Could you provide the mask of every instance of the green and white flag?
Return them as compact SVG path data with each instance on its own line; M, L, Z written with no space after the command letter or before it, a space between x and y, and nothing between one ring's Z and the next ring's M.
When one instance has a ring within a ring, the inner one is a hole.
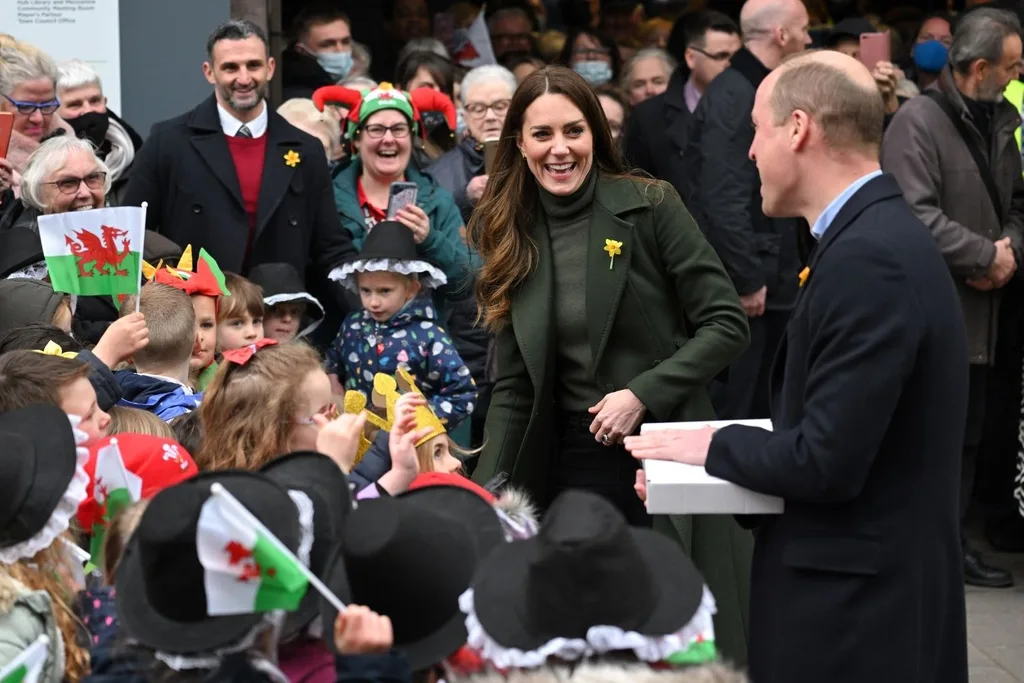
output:
M103 512L93 525L90 546L92 564L98 567L102 565L102 549L106 530L111 520L121 511L141 499L143 479L126 469L117 439L113 438L109 443L97 452L95 472L93 478L93 498Z
M46 635L42 635L31 645L22 652L0 671L0 683L36 683L40 677L47 659L50 640Z
M140 285L140 271L145 232L145 209L141 207L116 207L81 211L75 211L39 216L38 223L43 252L54 291L86 296L136 294Z
M297 609L308 588L308 581L295 559L280 551L277 539L271 540L246 520L220 496L212 495L202 506L197 527L197 555L204 568L204 580L209 616L244 614L277 610L293 611Z

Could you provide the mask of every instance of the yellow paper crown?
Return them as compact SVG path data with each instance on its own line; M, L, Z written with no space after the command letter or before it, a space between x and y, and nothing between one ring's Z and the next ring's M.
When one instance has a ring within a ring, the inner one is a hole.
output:
M166 266L167 270L175 275L184 279L191 275L193 268L193 255L191 245L187 245L180 258L176 267ZM142 264L142 271L143 275L147 281L152 281L156 274L164 266L162 258L155 267L143 259Z
M367 398L360 392L351 390L346 392L344 404L346 413L357 414L365 409L368 417L367 423L389 432L394 422L395 405L402 394L413 392L422 394L408 370L400 367L394 376L378 372L374 377L372 398L373 409L367 409ZM430 427L430 433L415 443L417 447L447 431L443 420L439 419L428 406L426 405L415 408L416 428ZM361 437L356 462L358 463L371 445L364 433Z

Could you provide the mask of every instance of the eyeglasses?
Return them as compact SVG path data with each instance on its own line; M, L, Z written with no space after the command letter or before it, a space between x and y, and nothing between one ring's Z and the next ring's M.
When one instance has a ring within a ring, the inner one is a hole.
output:
M480 117L485 115L488 109L492 109L496 115L500 115L505 113L510 106L511 100L506 98L489 103L476 102L470 103L465 106L465 111L470 115L474 117Z
M340 410L335 403L329 403L320 410L317 414L322 415L330 421L337 419L340 415ZM297 418L296 423L304 425L311 425L316 424L312 416L305 418Z
M64 177L57 181L42 183L46 185L55 185L61 193L71 195L76 193L83 182L90 189L100 189L103 187L107 173L98 171L89 174L82 178L76 177Z
M364 130L368 137L372 139L379 139L384 137L386 133L390 132L395 139L407 137L410 133L411 129L408 124L403 123L391 126L387 126L376 124L366 126Z
M44 115L53 115L59 108L60 104L57 99L46 102L34 102L14 100L6 95L2 96L11 103L15 108L18 114L29 116L38 110Z
M733 53L726 51L711 53L693 45L690 45L689 48L702 55L714 61L723 61L731 59Z

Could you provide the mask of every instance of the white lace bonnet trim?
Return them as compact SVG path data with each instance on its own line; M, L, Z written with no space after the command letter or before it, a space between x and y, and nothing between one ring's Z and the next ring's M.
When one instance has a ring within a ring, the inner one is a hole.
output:
M16 545L0 549L0 564L14 564L22 560L31 558L48 547L69 528L71 520L76 516L79 506L88 497L89 476L84 468L89 458L89 451L84 445L88 438L86 433L78 429L80 421L79 416L68 415L73 431L76 445L76 465L74 474L62 498L50 516L45 526L32 537Z
M329 275L330 280L341 281L345 287L353 291L358 291L355 278L350 276L358 272L392 272L407 275L417 275L424 287L435 288L447 283L447 277L443 271L425 261L411 260L378 259L352 261L332 270Z
M171 669L178 672L191 670L216 669L224 657L241 653L253 648L257 640L269 627L278 633L286 615L285 611L274 611L266 614L261 622L257 624L238 642L205 655L180 655L156 651L153 656ZM298 518L300 529L300 539L295 556L308 567L314 540L314 506L312 500L303 491L289 489L288 494L298 510ZM288 683L288 679L271 663L263 658L254 656L250 661L255 667L280 683Z
M460 597L459 603L461 611L466 614L467 645L474 650L487 662L500 669L520 668L529 669L545 665L551 656L566 661L574 661L615 651L632 651L639 660L646 662L660 662L679 652L685 651L697 640L714 641L713 615L717 612L715 600L709 589L705 585L701 602L692 619L678 632L661 636L647 636L613 626L592 626L584 639L555 638L530 652L504 647L487 634L475 613L473 588L466 590Z
M269 307L282 303L297 301L304 301L313 305L319 310L319 316L314 320L305 328L300 330L297 334L297 338L301 338L306 336L313 332L323 322L325 313L324 308L316 298L309 294L304 292L298 293L281 293L264 298L264 306Z

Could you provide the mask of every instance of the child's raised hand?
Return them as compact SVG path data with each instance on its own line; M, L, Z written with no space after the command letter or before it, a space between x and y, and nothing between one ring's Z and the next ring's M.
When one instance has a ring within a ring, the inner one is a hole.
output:
M111 369L115 368L120 363L131 359L135 353L147 346L149 342L149 334L144 315L140 312L134 312L118 319L109 326L94 349L92 353Z
M395 406L394 420L389 435L389 451L392 468L378 480L378 484L391 495L396 495L407 490L409 486L419 473L419 463L416 451L416 443L430 434L431 427L416 428L415 408L426 405L426 399L420 394L409 392L400 397Z
M316 445L318 451L330 457L347 475L352 469L357 453L361 434L366 422L366 415L362 411L359 415L343 414L334 420L328 420L324 415L318 414L313 416L314 422L318 429Z
M387 652L393 646L393 630L390 618L378 614L363 606L350 604L344 611L338 614L334 627L334 640L337 651L343 655L357 655Z

